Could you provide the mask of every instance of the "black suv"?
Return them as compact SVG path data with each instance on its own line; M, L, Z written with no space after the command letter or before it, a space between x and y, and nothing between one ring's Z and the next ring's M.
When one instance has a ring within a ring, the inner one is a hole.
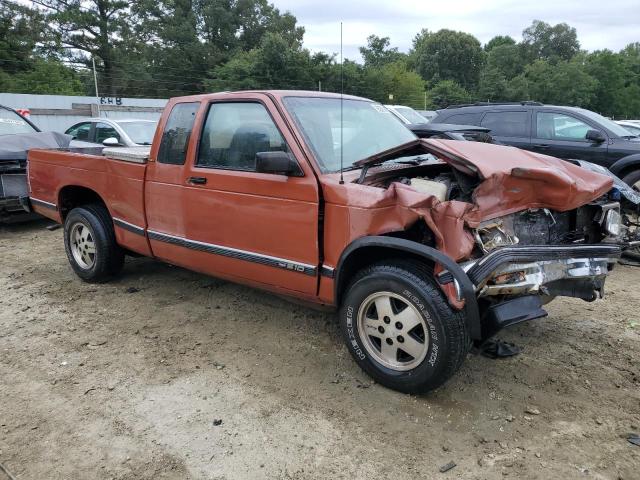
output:
M481 103L453 106L438 111L438 116L431 121L435 123L474 125L485 127L491 130L491 136L501 143L565 159L577 159L584 160L604 166L636 189L640 191L640 139L612 121L596 113L581 108L546 105L536 102L520 102L516 103Z

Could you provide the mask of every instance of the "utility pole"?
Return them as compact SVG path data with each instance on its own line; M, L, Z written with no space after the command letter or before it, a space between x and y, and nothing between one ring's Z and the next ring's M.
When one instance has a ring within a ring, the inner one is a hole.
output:
M318 81L318 91L322 91L321 88L321 81Z
M425 89L424 96L424 110L427 110L427 93Z
M97 74L96 72L95 59L92 55L92 59L93 71L95 88L95 92L97 103L98 117L102 116L101 115L100 112L100 103L98 89Z

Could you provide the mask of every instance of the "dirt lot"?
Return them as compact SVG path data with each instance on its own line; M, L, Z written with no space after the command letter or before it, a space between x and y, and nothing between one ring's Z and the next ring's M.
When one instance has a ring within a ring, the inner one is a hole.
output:
M0 228L0 463L18 479L196 479L281 478L285 479L456 478L640 478L640 448L625 441L625 434L640 430L640 268L618 267L608 285L608 298L595 303L563 299L549 305L550 317L515 327L500 336L524 348L518 357L497 361L471 354L461 372L440 391L420 397L399 394L372 383L354 364L342 344L333 316L291 304L274 296L145 259L129 259L121 278L107 285L85 285L72 274L63 251L61 230L49 231L42 222ZM438 468L453 460L458 466L442 474Z

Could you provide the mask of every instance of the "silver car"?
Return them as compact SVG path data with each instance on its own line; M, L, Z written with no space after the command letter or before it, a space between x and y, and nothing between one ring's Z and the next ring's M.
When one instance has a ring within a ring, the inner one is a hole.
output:
M620 125L630 132L631 134L636 136L640 136L640 121L636 120L625 120L621 121L616 121L617 124Z
M144 145L151 145L157 125L157 121L137 119L116 120L104 118L91 118L73 125L64 132L67 134L73 136L74 139L97 144L102 144L106 146L123 146L130 147Z
M403 123L406 125L411 124L419 124L428 123L429 120L424 117L417 112L413 108L401 105L385 105L386 108Z

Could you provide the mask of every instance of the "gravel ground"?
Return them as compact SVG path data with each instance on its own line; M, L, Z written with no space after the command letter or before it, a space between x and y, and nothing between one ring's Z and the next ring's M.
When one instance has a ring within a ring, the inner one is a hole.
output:
M316 312L265 293L145 259L129 259L121 276L110 284L87 285L73 275L64 254L61 230L47 231L44 222L0 227L0 463L17 479L276 479L469 478L555 478L640 479L640 448L626 441L627 433L640 431L640 268L618 266L609 281L607 299L591 303L570 299L557 300L548 306L550 317L514 327L500 336L524 348L519 356L498 361L471 354L459 374L439 391L423 396L402 395L375 384L355 366L342 342L333 314ZM438 469L451 461L457 466L443 474Z

